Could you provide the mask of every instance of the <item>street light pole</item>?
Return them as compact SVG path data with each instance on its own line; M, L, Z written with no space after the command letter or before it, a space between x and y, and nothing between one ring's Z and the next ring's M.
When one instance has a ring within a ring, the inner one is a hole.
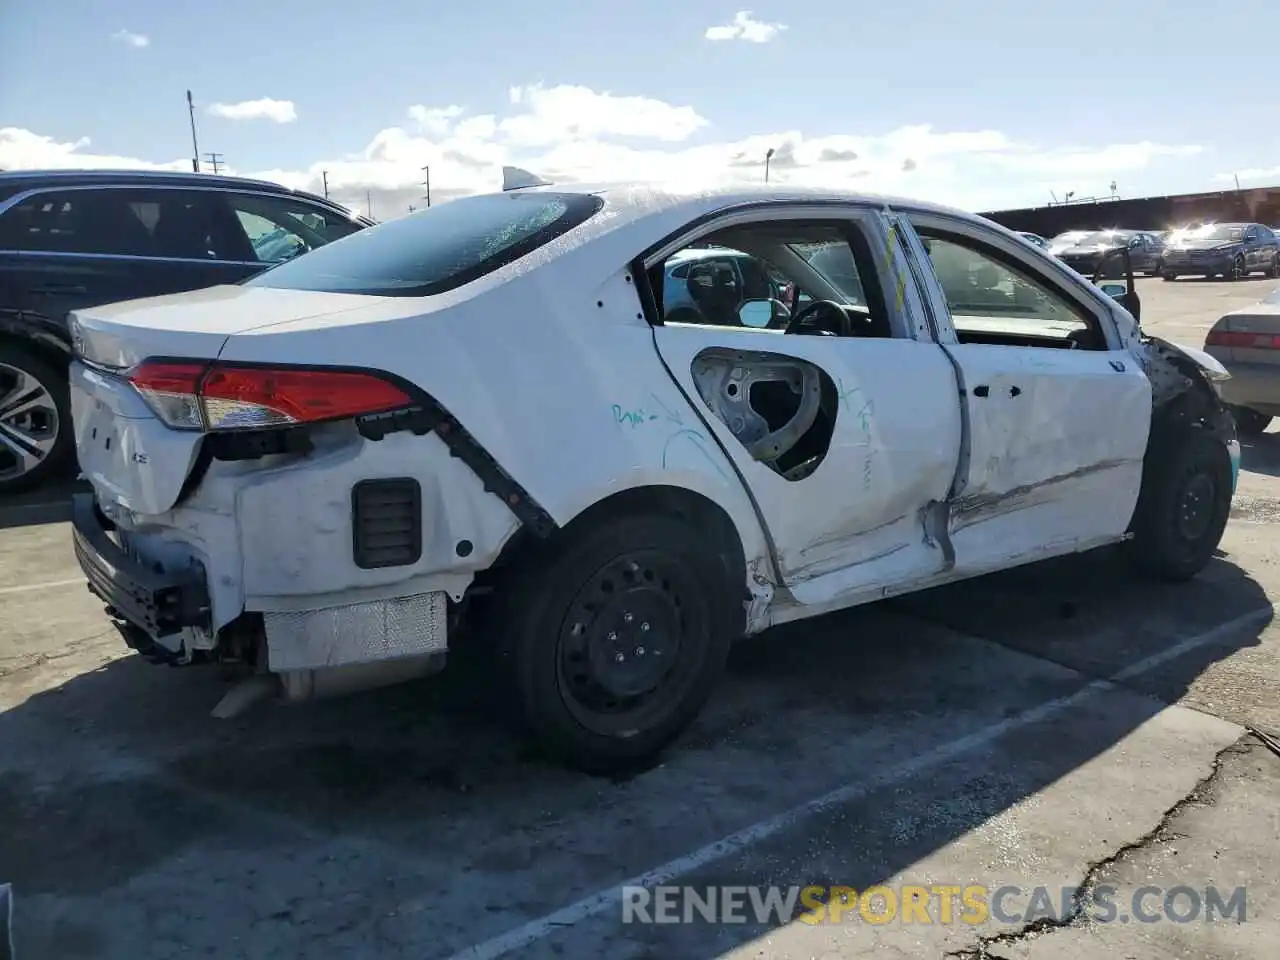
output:
M198 150L193 99L191 91L187 89L186 94L189 110L190 121L193 149L192 161L193 165L193 172L200 173L199 158L200 155Z
M430 178L429 165L425 165L421 168L424 172L425 178L423 182L425 187L425 196L426 206L429 208L431 204L430 191Z
M769 148L766 152L765 156L764 175L764 181L767 185L769 181L769 177L770 161L775 152L774 148Z

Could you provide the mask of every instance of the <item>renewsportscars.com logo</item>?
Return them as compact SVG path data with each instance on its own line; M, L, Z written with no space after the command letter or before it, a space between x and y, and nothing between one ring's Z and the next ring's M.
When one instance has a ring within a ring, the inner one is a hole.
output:
M797 921L809 924L860 922L872 924L1024 924L1042 920L1087 919L1096 923L1177 923L1246 921L1246 887L1225 891L1213 886L1142 886L1124 893L1114 886L1100 885L1089 888L1005 885L994 888L982 885L935 884L868 887L861 891L849 886L714 886L698 888L685 886L623 887L622 914L623 923L661 924L700 923L753 923L759 925L778 925Z

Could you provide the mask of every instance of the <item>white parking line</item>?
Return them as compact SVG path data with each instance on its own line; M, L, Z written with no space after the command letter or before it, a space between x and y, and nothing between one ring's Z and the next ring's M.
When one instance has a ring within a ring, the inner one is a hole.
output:
M77 584L82 584L86 582L83 576L75 578L0 588L0 595L6 595L48 589Z
M622 903L625 887L650 887L664 884L759 843L833 807L844 805L981 747L1013 731L1040 722L1102 692L1113 690L1123 681L1136 678L1193 649L1218 642L1232 632L1274 617L1274 606L1267 606L1185 639L1114 674L1112 678L1095 680L1073 693L1046 702L940 746L858 782L841 786L822 796L754 824L710 844L491 939L472 945L453 955L452 960L490 960L518 950Z

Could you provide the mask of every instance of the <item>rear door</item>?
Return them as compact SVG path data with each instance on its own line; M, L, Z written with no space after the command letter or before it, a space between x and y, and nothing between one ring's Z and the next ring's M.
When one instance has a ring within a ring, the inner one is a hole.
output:
M1119 344L1108 306L1078 282L981 223L933 213L909 213L905 219L911 248L929 269L920 272L939 319L939 340L954 361L962 381L969 442L951 509L951 536L959 572L977 573L1042 556L1092 547L1121 537L1127 528L1138 494L1151 414L1151 386L1136 362Z
M778 571L795 600L803 605L879 595L940 574L949 562L931 524L954 479L961 443L960 409L954 372L944 352L928 338L917 295L897 280L906 266L893 250L879 214L866 210L770 203L769 208L735 213L698 227L646 258L646 273L655 289L655 317L665 316L661 283L669 257L697 242L709 242L755 259L796 286L807 323L791 330L780 304L749 295L760 291L709 289L706 322L657 324L654 344L702 423L697 425L659 419L655 427L672 431L663 449L663 463L696 441L706 443L703 425L749 489L773 546ZM835 279L812 268L811 262L824 263L833 274L856 278L862 301L842 291Z

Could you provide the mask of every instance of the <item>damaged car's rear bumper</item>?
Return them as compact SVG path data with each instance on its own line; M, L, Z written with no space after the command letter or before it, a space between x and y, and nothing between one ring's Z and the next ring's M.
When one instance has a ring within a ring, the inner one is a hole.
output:
M86 577L89 589L107 605L111 614L142 630L154 641L177 634L189 627L209 629L210 600L204 579L198 571L188 569L174 572L149 567L133 557L110 537L114 525L98 511L93 493L82 493L72 497L73 545L77 560Z

